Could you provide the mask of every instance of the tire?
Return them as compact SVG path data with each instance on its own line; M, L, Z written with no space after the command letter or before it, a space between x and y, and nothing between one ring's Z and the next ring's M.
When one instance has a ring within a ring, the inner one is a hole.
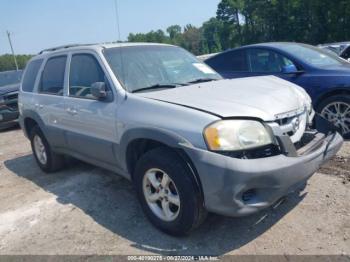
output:
M177 236L185 235L198 226L205 220L207 212L204 208L201 195L192 173L189 167L176 152L164 147L159 147L144 154L137 163L134 174L134 182L138 197L142 207L147 217L154 226L166 233ZM154 177L158 177L159 189L158 194L163 195L162 200L159 199L154 202L148 202L150 197L146 198L146 194L152 196L156 196L157 190L150 181L149 177L154 173ZM168 175L168 186L164 186L160 189L161 185L160 181L164 182L164 174ZM164 200L168 205L168 212L165 211L167 206L163 209ZM179 204L173 204L179 201ZM159 209L164 211L160 213Z
M30 139L31 143L32 151L37 163L42 171L46 172L47 173L51 173L59 170L63 167L64 163L64 157L61 155L57 154L53 152L44 135L38 126L34 126L30 132ZM40 141L41 143L41 150L45 153L46 157L46 160L42 157L38 151L40 151L39 149Z
M339 131L344 138L350 138L350 95L345 94L343 95L339 95L331 96L321 101L321 103L317 106L316 110L319 114L334 124L338 127ZM336 106L340 104L340 107ZM337 110L338 107L338 112Z

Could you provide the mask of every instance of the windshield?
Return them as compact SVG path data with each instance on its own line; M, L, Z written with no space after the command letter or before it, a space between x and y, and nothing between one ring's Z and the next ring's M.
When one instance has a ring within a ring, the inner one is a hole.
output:
M191 54L181 48L172 46L145 45L141 46L117 47L104 50L104 54L111 68L118 79L127 91L132 92L150 87L152 88L182 86L194 82L207 81L221 79L219 75L209 67L198 60Z
M341 59L335 54L331 53L328 51L323 50L319 48L308 45L294 44L284 44L279 46L279 48L287 52L308 64L309 64L316 67L322 67L342 65L342 64L347 63Z
M0 72L0 87L8 85L16 84L20 82L21 81L22 71L23 70L18 70L20 71L12 71Z

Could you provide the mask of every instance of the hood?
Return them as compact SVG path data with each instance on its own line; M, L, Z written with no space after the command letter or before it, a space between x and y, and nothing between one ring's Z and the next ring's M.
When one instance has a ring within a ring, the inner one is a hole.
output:
M7 93L19 91L19 87L20 85L19 83L17 84L8 85L2 86L0 88L0 95L3 95Z
M273 76L264 76L262 77L253 77L228 80L221 80L186 86L158 91L146 92L136 94L143 97L162 101L193 108L203 111L209 112L223 118L232 117L250 117L259 118L265 121L273 121L279 115L303 108L308 102L301 92L295 90L297 86L289 82Z

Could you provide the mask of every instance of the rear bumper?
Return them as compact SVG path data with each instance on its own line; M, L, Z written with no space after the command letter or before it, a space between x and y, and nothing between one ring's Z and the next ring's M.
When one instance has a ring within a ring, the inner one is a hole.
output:
M212 152L195 148L187 147L185 149L192 160L198 173L203 190L205 205L208 211L224 215L233 216L239 216L248 215L259 211L272 205L282 197L288 194L301 184L305 183L307 179L315 173L320 166L336 154L343 142L342 138L336 131L326 136L323 136L322 140L315 144L314 148L309 149L302 155L293 157L282 154L275 156L257 159L238 159Z

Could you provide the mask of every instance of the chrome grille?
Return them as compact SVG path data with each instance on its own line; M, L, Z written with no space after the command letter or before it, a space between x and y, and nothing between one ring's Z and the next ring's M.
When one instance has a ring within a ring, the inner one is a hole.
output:
M300 140L304 133L306 129L308 121L308 114L306 108L305 110L296 114L291 116L289 115L275 120L275 123L277 123L279 127L280 131L283 135L288 135L291 139L293 143L294 143Z

